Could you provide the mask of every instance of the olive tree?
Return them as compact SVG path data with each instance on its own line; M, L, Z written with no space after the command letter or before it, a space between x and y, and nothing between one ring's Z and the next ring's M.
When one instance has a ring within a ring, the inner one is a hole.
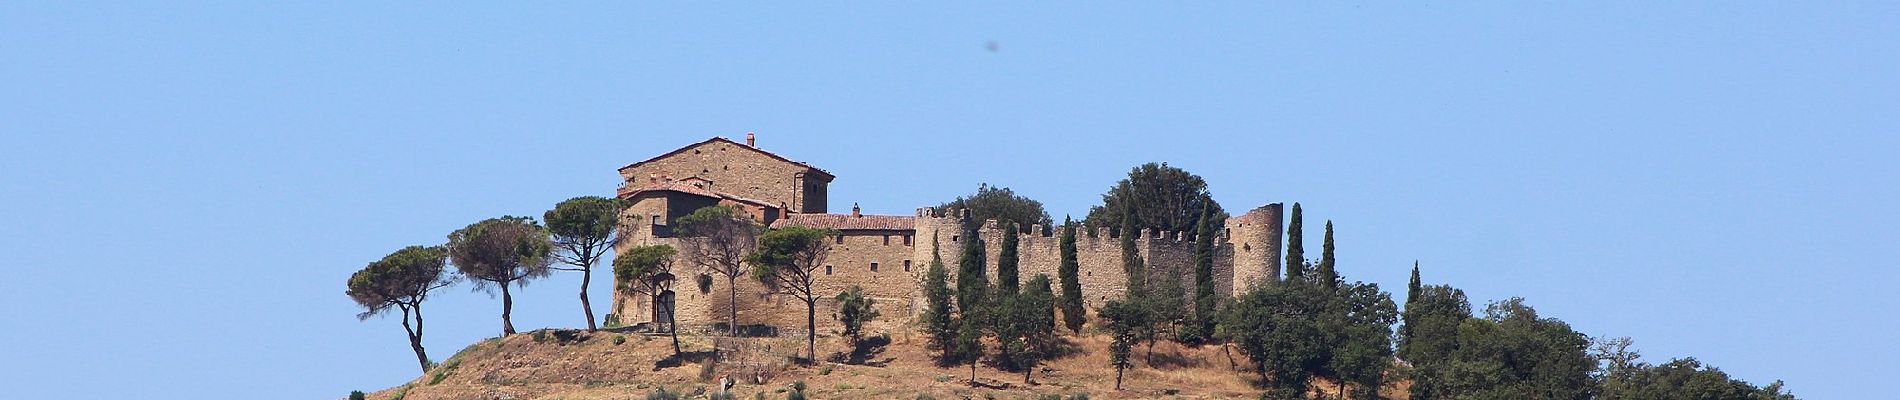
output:
M450 234L447 249L449 258L456 268L474 283L474 290L483 291L499 288L502 295L502 322L504 335L516 333L509 317L513 306L510 286L525 286L529 280L546 276L551 272L549 255L552 247L548 232L531 217L502 216L477 222Z
M421 305L430 291L451 285L455 280L453 275L444 274L444 250L440 247L409 246L368 264L365 268L353 274L347 284L346 294L365 309L357 318L364 320L394 308L403 314L402 324L421 368L426 372L430 365L430 361L422 344L423 324Z

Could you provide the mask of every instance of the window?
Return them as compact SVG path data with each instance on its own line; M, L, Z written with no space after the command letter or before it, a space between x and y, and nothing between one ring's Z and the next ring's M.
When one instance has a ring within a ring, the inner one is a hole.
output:
M956 242L959 240L959 236L957 235L953 235L952 238L952 242Z
M906 246L912 246L913 242L913 239L911 235L904 235L903 238L903 244Z
M662 225L662 216L658 215L652 215L651 218L651 225Z
M875 262L871 262L870 265L870 271L875 272L877 272L879 268L879 263Z
M883 245L888 246L890 245L890 235L883 235L882 240L883 238Z
M903 263L903 267L905 272L910 272L911 270L912 264L911 260L904 260Z
M826 265L825 268L825 274L827 275L831 275L832 273L832 269L833 269L831 265Z
M841 235L836 236L835 241L836 244L843 244L845 238L843 234L839 234Z

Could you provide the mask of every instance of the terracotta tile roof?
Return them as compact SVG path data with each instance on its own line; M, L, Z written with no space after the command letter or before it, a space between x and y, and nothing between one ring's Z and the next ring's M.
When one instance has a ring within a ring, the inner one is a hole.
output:
M780 219L771 224L771 228L779 228L793 226L833 229L844 231L853 230L915 230L915 217L911 216L879 215L864 215L856 217L849 214L792 214L788 217Z
M824 170L803 162L792 160L774 153L740 143L721 137L716 136L707 140L685 146L675 150L641 161L633 163L618 169L622 171L650 162L677 154L700 145L715 142L722 142L733 145L739 148L751 150L781 161L799 165L826 176L835 178L835 176Z
M633 197L643 193L651 192L668 191L696 195L716 199L724 199L766 207L778 208L777 205L760 200L747 198L727 193L719 192L680 182L661 182L639 187L622 186L617 191L618 197L625 199Z

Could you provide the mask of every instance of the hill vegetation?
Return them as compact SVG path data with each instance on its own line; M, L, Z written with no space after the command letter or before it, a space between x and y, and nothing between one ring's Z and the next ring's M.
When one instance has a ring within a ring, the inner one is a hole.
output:
M551 229L526 216L486 219L450 234L447 245L406 247L350 276L347 292L371 317L397 309L424 375L404 385L368 394L375 399L625 398L884 399L964 398L1567 399L1792 399L1779 382L1757 387L1690 358L1653 365L1642 360L1627 337L1589 337L1557 318L1541 315L1521 297L1489 302L1478 315L1461 289L1423 283L1416 262L1402 303L1376 284L1347 279L1337 264L1334 222L1326 220L1319 259L1305 258L1302 205L1291 207L1284 280L1256 283L1240 296L1225 296L1212 289L1212 248L1196 248L1194 282L1170 273L1152 281L1131 234L1120 235L1128 292L1089 313L1078 310L1073 224L1064 222L1059 276L1019 277L1016 223L1006 224L991 283L984 240L959 241L961 256L953 284L939 256L921 281L925 312L896 332L864 332L864 323L878 317L873 301L854 288L838 294L817 292L814 271L824 262L833 232L799 226L766 230L725 206L707 207L682 220L683 233L709 239L682 252L663 244L625 249L614 260L615 289L660 300L671 296L676 256L731 280L751 278L806 305L803 338L753 336L679 328L668 317L656 324L625 328L610 316L601 330L589 319L586 330L543 329L517 334L509 318L513 288L561 269L589 274L603 243L612 243L611 209L625 205L601 198L576 198L545 214L556 221ZM1088 219L1114 221L1125 233L1155 225L1211 235L1226 217L1199 177L1165 164L1146 164L1112 187ZM502 291L502 336L476 343L438 364L421 348L421 307L431 291L467 279L477 289ZM985 185L972 197L956 199L980 214L1013 215L1022 222L1049 220L1037 202ZM847 327L836 336L815 330L821 310ZM818 310L819 298L836 298L841 308ZM550 268L556 260L573 267Z

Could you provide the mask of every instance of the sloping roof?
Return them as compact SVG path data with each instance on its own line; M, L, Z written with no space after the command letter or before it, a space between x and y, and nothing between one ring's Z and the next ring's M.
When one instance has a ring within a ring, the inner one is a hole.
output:
M771 224L771 228L779 228L791 226L795 226L841 230L915 230L915 217L911 216L877 215L863 215L855 217L849 214L792 214L788 217L780 219Z
M668 191L696 195L716 199L724 199L766 207L777 208L777 205L760 200L752 199L723 192L719 192L680 182L661 182L639 187L623 186L616 191L619 198L629 199L643 193Z
M663 154L619 168L618 170L623 171L650 162L680 153L697 146L715 142L723 142L744 149L751 150L778 160L802 166L828 177L836 177L827 171L816 167L804 162L796 161L755 147L732 141L723 137L716 136L707 140L685 146Z

